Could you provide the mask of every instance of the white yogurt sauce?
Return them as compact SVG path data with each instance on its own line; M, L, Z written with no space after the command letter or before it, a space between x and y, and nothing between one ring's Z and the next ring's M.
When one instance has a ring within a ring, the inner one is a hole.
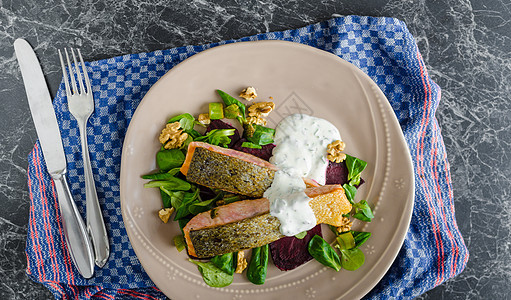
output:
M310 200L304 192L306 187L302 177L312 179L323 185L326 180L326 170L328 166L327 153L327 145L336 140L342 140L339 132L335 126L326 120L303 114L294 114L283 119L277 126L274 139L276 146L269 161L279 169L275 174L274 180L270 188L265 191L264 197L270 200L270 214L278 218L281 224L280 229L281 233L287 236L293 236L301 232L312 229L316 224L316 219L312 209L309 205Z

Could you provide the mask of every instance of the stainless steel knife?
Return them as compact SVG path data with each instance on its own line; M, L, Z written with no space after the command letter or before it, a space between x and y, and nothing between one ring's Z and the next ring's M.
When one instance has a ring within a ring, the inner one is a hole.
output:
M92 277L94 270L94 254L92 244L87 233L84 222L73 199L66 179L67 165L63 148L60 132L48 88L38 60L32 48L27 41L18 38L14 43L15 52L21 71L33 120L42 150L48 171L55 184L62 221L66 243L74 264L81 275L86 278Z

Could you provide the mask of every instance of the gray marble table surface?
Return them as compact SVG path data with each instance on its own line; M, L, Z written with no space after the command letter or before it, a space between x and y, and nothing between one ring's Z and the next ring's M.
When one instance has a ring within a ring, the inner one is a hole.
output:
M435 1L419 0L358 1L338 0L309 1L305 0L157 0L153 1L119 0L74 1L68 0L0 0L0 239L0 299L47 299L53 297L42 285L32 282L26 275L25 241L27 232L29 200L26 178L27 155L37 140L12 43L18 37L25 38L36 48L53 97L60 82L61 72L56 49L72 46L79 47L89 60L193 44L201 44L266 32L294 28L328 19L334 14L351 14L395 17L404 20L415 37L433 80L442 87L442 98L437 114L446 146L451 167L457 221L470 252L470 259L464 272L420 297L424 299L511 299L511 144L511 2L507 0L439 0Z

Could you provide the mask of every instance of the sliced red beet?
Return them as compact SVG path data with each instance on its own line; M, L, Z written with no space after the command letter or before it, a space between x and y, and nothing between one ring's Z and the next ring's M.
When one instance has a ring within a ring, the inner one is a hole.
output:
M270 246L271 255L275 265L282 271L286 271L294 269L312 259L312 257L307 250L309 242L314 235L322 236L321 225L316 225L313 229L309 230L307 234L302 240L295 237L285 237L271 243Z
M251 154L255 156L265 160L269 160L272 155L273 148L276 146L273 144L264 145L261 149L242 147L243 142L247 142L246 138L241 138L232 148L236 150Z
M241 137L239 131L234 127L220 120L211 120L211 121L206 130L206 133L212 130L217 129L235 129L235 131L234 135L230 136L231 140L230 145L229 143L228 148L233 148L234 145L239 141Z
M341 184L341 185L347 182L348 174L348 170L345 161L341 162L342 163L337 163L329 161L329 164L326 171L326 184Z
M337 163L329 161L329 164L327 168L326 175L326 183L324 184L340 184L342 185L348 182L348 170L345 161L341 162L342 163ZM354 186L357 188L364 183L364 181L362 177L359 184L360 185Z

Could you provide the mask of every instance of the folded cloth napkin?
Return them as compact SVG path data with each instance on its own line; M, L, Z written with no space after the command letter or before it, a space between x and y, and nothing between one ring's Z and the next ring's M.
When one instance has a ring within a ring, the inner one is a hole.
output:
M398 118L410 150L414 165L416 188L414 209L410 227L399 255L384 278L366 297L371 298L411 298L419 295L461 272L467 263L468 252L456 223L448 162L442 138L435 114L440 98L440 88L430 79L414 39L402 21L396 19L353 16L332 19L298 29L267 33L244 38L199 46L188 46L159 51L124 56L88 63L96 105L87 131L93 171L100 201L109 234L111 249L110 259L102 269L96 268L95 276L88 280L81 277L73 267L65 245L54 185L47 173L39 142L29 155L28 180L31 203L26 252L28 262L27 273L32 279L45 285L58 298L87 298L122 299L127 298L160 299L166 298L154 285L143 269L130 244L121 216L119 189L119 174L123 139L134 112L144 95L157 80L178 63L189 57L206 49L231 42L273 39L302 43L333 53L357 66L372 78L386 95ZM68 165L68 177L72 193L83 216L84 215L85 189L77 123L68 111L63 83L53 101L61 131Z

